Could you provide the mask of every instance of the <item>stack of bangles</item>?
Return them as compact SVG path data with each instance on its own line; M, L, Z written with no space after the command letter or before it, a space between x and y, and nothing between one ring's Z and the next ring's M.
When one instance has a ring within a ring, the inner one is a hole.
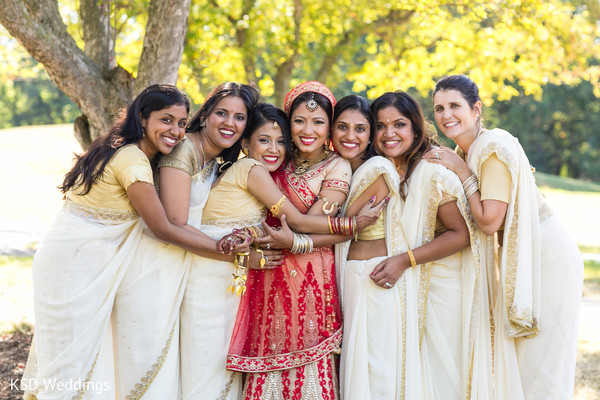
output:
M290 250L291 253L298 254L305 254L309 253L313 251L313 242L311 238L308 234L302 234L294 233L293 247Z
M462 183L466 198L468 198L473 195L473 194L479 190L477 177L473 174L470 176Z
M261 237L266 236L266 232L264 230L262 226L249 226L244 228L246 232L254 238L258 238Z
M331 234L352 235L356 238L358 233L357 218L356 216L350 217L335 217L327 216L328 220L329 228Z

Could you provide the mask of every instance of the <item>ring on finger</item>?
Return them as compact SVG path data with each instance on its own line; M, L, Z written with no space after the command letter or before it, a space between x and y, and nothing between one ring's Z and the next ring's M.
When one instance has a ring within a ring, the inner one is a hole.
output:
M440 159L439 154L440 153L436 152L434 154L436 159L440 160L438 159Z
M391 288L393 287L393 285L386 281L385 283L384 283L386 287Z
M270 243L267 243L266 248L269 249L270 249Z

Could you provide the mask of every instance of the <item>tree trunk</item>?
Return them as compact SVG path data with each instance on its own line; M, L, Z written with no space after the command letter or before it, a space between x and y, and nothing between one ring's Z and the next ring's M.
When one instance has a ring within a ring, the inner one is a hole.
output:
M147 30L135 90L133 76L127 71L111 62L111 54L115 54L112 42L112 29L101 21L92 22L101 14L102 4L95 0L82 0L80 4L82 20L86 30L100 30L85 33L84 37L91 42L85 46L86 52L82 51L68 33L59 13L57 1L45 0L4 0L3 9L0 15L0 23L17 39L33 58L43 64L53 83L63 92L73 100L83 113L75 123L75 135L82 147L86 148L92 140L107 132L118 111L129 103L134 95L149 84L158 82L175 83L183 49L189 9L189 0L179 1L168 1L153 0L150 4ZM164 22L168 15L168 23Z

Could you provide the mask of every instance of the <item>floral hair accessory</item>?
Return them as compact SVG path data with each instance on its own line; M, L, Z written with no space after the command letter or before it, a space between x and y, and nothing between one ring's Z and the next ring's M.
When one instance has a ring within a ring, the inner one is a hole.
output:
M292 105L295 99L302 94L307 92L311 92L318 93L326 97L330 101L332 108L335 107L336 100L333 94L326 86L321 83L317 81L308 81L302 83L298 85L287 94L285 98L284 105L284 110L286 114L289 117ZM314 99L311 99L311 101L315 102Z

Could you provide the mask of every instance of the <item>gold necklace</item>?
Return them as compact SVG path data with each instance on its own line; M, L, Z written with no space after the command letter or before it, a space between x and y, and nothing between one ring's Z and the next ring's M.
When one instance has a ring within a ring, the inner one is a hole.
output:
M394 160L390 157L387 157L389 161L393 164L401 180L403 177L405 172L402 168L398 166Z
M311 159L307 160L300 158L297 148L294 153L294 157L296 168L294 174L298 176L303 174L312 166L326 159L329 154L329 150L323 147L323 151L317 156Z

